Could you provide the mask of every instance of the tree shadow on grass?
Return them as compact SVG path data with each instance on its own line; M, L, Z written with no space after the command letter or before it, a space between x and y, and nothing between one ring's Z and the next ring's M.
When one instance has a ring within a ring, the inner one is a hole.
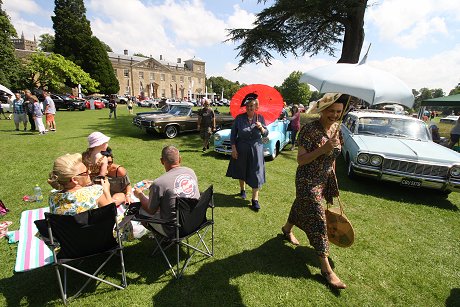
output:
M51 264L28 272L14 273L11 277L0 280L0 291L7 302L7 306L17 306L27 304L31 306L35 306L54 305L58 302L62 302L55 270ZM121 273L119 256L114 256L98 275L106 280L108 276L110 281L121 286ZM87 277L67 269L67 293L68 297L72 297L83 285L86 281ZM93 296L103 293L116 290L115 288L91 279L91 281L78 298ZM71 264L84 271L91 273L95 272L99 265L106 259L107 255L101 255L92 257L80 262L76 261ZM61 270L61 278L63 278L63 270ZM128 279L128 284L132 281Z
M358 177L355 179L350 179L346 173L347 169L343 158L338 158L336 161L336 172L340 190L348 191L360 194L373 196L397 202L402 202L411 204L428 206L453 211L457 211L460 209L437 190L411 188L403 187L395 183L376 180L363 177Z
M453 288L452 290L451 288L450 296L446 299L445 306L448 307L460 306L460 289L458 288Z
M216 260L203 264L199 270L192 275L185 275L179 280L172 280L158 293L153 296L153 306L216 306L220 305L245 306L238 287L232 284L233 280L248 274L257 273L279 277L312 279L326 285L324 279L318 274L313 275L305 264L319 267L319 262L315 252L311 247L299 246L294 249L282 240L282 235L269 240L253 250L248 250L221 260ZM338 291L330 290L336 295L340 295ZM258 295L263 295L259 291Z

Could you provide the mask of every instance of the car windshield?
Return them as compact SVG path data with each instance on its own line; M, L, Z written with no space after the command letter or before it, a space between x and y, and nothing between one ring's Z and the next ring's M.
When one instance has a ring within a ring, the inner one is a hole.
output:
M424 140L429 140L428 130L423 122L403 118L373 117L363 117L359 118L358 133L356 134L361 134L396 137Z
M168 113L172 114L176 116L184 116L189 114L190 109L189 107L177 106L172 106Z

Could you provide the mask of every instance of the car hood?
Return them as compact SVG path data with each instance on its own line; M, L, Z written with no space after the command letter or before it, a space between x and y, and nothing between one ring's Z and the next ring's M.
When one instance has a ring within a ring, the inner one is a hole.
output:
M380 137L361 135L355 135L354 138L361 151L365 151L373 153L380 153L389 158L395 157L415 161L430 161L449 164L454 163L460 163L460 154L452 150L431 141L420 141L402 138Z

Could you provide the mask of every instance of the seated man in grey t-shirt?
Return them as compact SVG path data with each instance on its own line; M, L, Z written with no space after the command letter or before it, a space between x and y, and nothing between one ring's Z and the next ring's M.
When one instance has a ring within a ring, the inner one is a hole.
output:
M168 146L163 148L160 160L164 167L166 172L152 182L149 188L149 198L143 194L143 189L135 188L133 193L140 201L142 206L140 213L144 215L152 215L156 218L160 218L166 220L170 220L174 219L176 213L174 209L176 197L185 197L198 199L200 196L198 185L198 181L194 171L191 169L180 165L181 159L178 149L173 146ZM157 224L150 224L154 229L160 233L169 237L174 236L174 230L172 226L165 226Z

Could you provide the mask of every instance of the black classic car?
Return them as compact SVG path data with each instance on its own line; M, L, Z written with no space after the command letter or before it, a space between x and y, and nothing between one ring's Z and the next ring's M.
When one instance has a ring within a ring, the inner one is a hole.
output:
M174 138L180 133L190 131L198 131L197 128L198 115L197 111L193 111L192 106L187 104L175 104L173 105L169 105L169 110L165 113L154 113L148 112L138 113L133 120L133 124L141 129L145 130L147 133L158 134L162 134L169 138ZM233 121L233 117L228 114L220 114L216 111L216 128L218 129L230 127Z
M63 109L65 109L71 111L77 110L84 111L86 108L85 104L85 100L75 99L70 98L66 96L63 96L54 94L50 94L50 96L53 100L55 104L56 110Z

